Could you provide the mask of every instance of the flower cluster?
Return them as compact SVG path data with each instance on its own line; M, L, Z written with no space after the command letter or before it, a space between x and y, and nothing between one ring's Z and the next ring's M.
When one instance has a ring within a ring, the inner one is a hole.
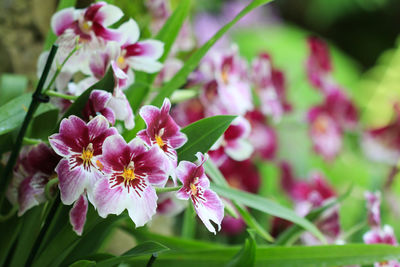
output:
M398 243L392 227L388 225L384 225L382 228L381 221L380 211L381 199L381 195L378 191L377 193L365 192L365 198L367 202L368 218L368 223L371 229L366 233L364 234L363 239L366 244L386 244L394 246L398 246ZM375 267L399 267L400 263L395 260L390 260L390 261L379 263L374 264Z
M309 37L308 42L310 53L306 66L308 77L311 84L322 93L324 99L324 103L311 108L308 112L307 119L310 126L309 133L311 137L314 149L318 154L322 155L325 160L331 160L335 158L341 150L343 132L349 130L354 130L358 122L358 114L356 108L344 91L334 79L332 75L333 70L329 52L327 45L321 40L315 37Z
M56 59L57 64L53 64L53 74L59 68L59 64L65 62L55 82L55 89L62 93L78 96L89 87L93 85L104 76L110 66L117 82L112 94L108 97L98 95L93 97L92 101L96 103L98 97L102 97L102 110L107 113L106 117L112 124L117 120L124 121L126 129L134 128L134 116L124 92L134 81L134 70L150 73L158 72L162 68L162 64L158 60L163 52L163 43L156 40L139 40L140 34L139 27L132 18L115 30L109 27L123 17L122 11L118 7L102 2L97 2L84 9L67 8L58 12L52 17L51 26L58 38L56 42L60 47ZM38 73L42 72L48 52L44 52L38 62ZM78 81L72 78L79 77L78 73L83 73L85 78ZM100 112L97 105L92 111Z

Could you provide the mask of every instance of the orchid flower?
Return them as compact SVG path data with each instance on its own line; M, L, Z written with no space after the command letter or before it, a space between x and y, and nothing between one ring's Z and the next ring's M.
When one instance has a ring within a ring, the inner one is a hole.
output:
M253 152L253 147L247 139L251 131L251 127L249 123L245 118L241 117L237 117L223 134L212 147L209 152L210 156L217 165L222 165L226 159L231 158L237 161L242 161L249 158Z
M148 150L144 144L140 139L136 138L127 144L121 135L115 135L105 139L103 147L103 153L99 160L104 167L104 172L105 176L96 184L94 191L94 202L100 216L104 218L109 214L113 214L120 215L126 208L130 217L137 227L142 226L147 223L156 212L157 204L157 197L156 192L153 186L162 187L166 184L168 177L162 154L158 148L153 147Z
M290 104L287 102L285 92L285 81L284 76L282 72L273 68L270 56L265 53L261 53L257 58L253 60L252 65L252 75L251 77L255 87L255 90L260 98L261 104L260 108L264 115L269 115L276 120L280 119L284 112L289 111L291 108Z
M45 192L45 186L50 179L55 176L54 169L60 161L60 157L53 152L48 146L41 142L40 144L24 151L21 153L14 170L14 175L7 191L7 197L12 204L18 204L19 208L18 215L21 216L29 209L46 201Z
M216 234L216 230L210 221L214 222L218 227L218 232L220 229L222 220L224 216L224 206L217 194L209 189L210 184L208 178L205 174L203 165L207 158L207 157L199 152L195 155L198 159L198 163L196 164L186 161L181 161L176 170L176 177L182 182L183 186L177 193L177 198L187 200L190 198L197 214L209 231Z
M174 169L177 165L177 154L176 149L182 146L187 140L186 135L180 132L180 128L169 114L171 106L170 100L166 98L163 103L162 107L160 109L154 106L148 105L144 106L140 109L139 113L147 125L147 129L138 132L137 136L139 137L150 147L154 146L161 151L164 156L164 161L169 162L169 173L174 179Z
M105 117L98 115L87 123L74 115L62 120L59 133L51 135L49 138L50 143L55 152L64 158L57 165L56 170L59 180L59 186L61 194L61 199L64 204L69 205L75 202L86 190L90 201L92 198L92 193L95 183L104 175L103 170L103 165L99 162L99 157L102 153L103 142L107 137L118 133L115 128L109 128L109 123Z
M84 119L88 121L90 120L94 117L100 114L104 116L109 122L110 124L114 125L115 121L115 116L114 112L110 107L109 109L108 105L112 97L112 94L108 92L101 90L93 90L90 95L88 101L83 110L83 115Z
M368 232L364 234L363 239L366 244L386 244L394 246L398 246L398 243L392 227L388 225L381 226L380 209L381 200L381 196L379 192L374 193L366 192L365 194L365 198L367 202L368 222L371 228ZM373 267L400 267L400 263L395 260L389 260L391 261L375 263Z
M372 129L368 129L363 136L362 144L364 151L369 158L373 160L378 162L382 162L393 166L397 165L400 158L400 110L397 104L394 106L395 112L395 117L393 121L388 124L381 127L377 127Z
M80 36L80 42L88 42L95 38L101 38L105 40L119 40L121 37L119 32L115 30L109 29L107 27L115 23L123 16L123 12L116 6L108 4L105 2L97 2L84 9L80 9L68 8L61 10L54 14L51 21L51 26L55 34L58 36L62 35L67 29L72 29L76 35Z
M274 129L267 124L267 119L261 111L257 110L254 110L247 113L245 117L249 122L251 126L251 131L249 136L249 140L254 149L254 155L260 156L263 160L272 160L275 158L276 152L278 148L278 138L276 133Z

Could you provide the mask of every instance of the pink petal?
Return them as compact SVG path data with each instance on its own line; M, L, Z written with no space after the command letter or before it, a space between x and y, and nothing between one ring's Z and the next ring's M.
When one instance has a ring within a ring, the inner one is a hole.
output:
M228 142L227 146L225 147L225 151L228 156L233 159L237 161L242 161L248 159L252 154L254 150L253 146L251 145L249 141L244 139L242 139L232 142Z
M78 236L82 235L82 234L86 220L86 216L88 209L88 201L85 195L86 194L82 194L74 204L69 214L70 218L70 222L73 227L73 229Z
M139 27L136 22L132 19L129 19L129 20L121 25L118 29L118 30L121 34L122 35L121 44L133 44L137 42L139 38L140 32Z
M35 180L32 176L23 180L19 187L18 194L18 199L19 207L18 216L22 216L26 211L35 206L45 201L44 192L44 184L40 186L35 184ZM43 179L43 177L38 177L39 179ZM42 176L41 174L37 174L37 175Z
M217 194L210 190L205 190L203 197L205 198L205 202L197 202L199 203L195 209L199 217L202 221L208 230L216 235L216 230L210 221L211 221L218 225L218 232L221 227L221 223L224 216L224 206Z
M76 20L75 9L71 7L72 8L68 8L61 10L54 14L51 20L51 29L52 27L54 33L58 36L62 34L67 28L71 27L71 24Z
M109 26L115 23L120 20L123 16L123 11L122 13L121 9L116 6L110 4L106 4L101 7L96 13L93 19L93 21L99 22L100 23L104 26Z
M122 187L118 187L111 189L109 184L108 179L101 179L95 186L93 196L94 194L93 202L98 211L99 215L104 218L109 214L114 214L118 215L122 213L122 212L126 207L126 194L124 194Z
M101 37L105 40L110 41L120 41L121 37L121 35L117 30L105 28L101 24L97 23L93 23L92 28L96 36Z
M125 155L129 155L130 153L129 147L127 147L127 144L123 137L119 135L112 135L114 136L107 137L104 142L103 145L103 153L101 159L101 160L105 162L106 165L111 165L114 170L123 171L124 169L125 164L127 164L125 159L120 156L121 154Z

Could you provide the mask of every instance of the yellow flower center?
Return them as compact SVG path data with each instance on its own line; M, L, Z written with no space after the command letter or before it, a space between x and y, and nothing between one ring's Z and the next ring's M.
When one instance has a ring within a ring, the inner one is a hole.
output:
M165 145L164 141L162 139L159 135L156 135L155 137L157 145L161 148L163 148Z
M117 60L117 64L119 68L124 69L126 68L127 64L124 56L119 56Z
M87 34L90 33L90 32L92 28L92 22L90 21L83 21L80 25L81 30L85 33Z
M226 84L228 84L229 80L228 69L226 68L224 68L221 75L222 77L223 82Z
M93 145L94 144L90 143L89 144L83 151L80 157L82 159L83 163L83 165L87 166L90 165L91 161L93 157L94 150L93 149Z
M134 167L134 163L131 161L126 169L125 167L124 170L124 171L122 175L126 182L127 181L131 181L135 179Z
M197 188L192 182L190 185L190 188L192 195L197 195Z
M328 123L329 123L327 118L325 117L327 116L319 116L316 121L315 121L313 126L317 133L322 134L326 133L328 128Z

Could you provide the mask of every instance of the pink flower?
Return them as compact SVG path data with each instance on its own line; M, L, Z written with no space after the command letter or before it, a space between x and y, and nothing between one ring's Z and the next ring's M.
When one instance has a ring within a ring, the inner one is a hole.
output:
M154 106L148 105L144 106L140 109L139 113L148 127L144 130L140 131L137 135L150 147L154 146L158 149L163 152L165 160L169 163L169 168L170 174L173 178L174 169L177 165L177 156L176 149L182 146L187 140L186 135L180 132L180 128L169 114L171 106L170 100L166 98L163 103L162 107L160 109Z
M313 142L314 148L315 151L323 156L327 160L332 160L340 152L342 141L342 135L345 130L352 130L356 128L358 121L358 114L354 105L340 89L333 89L328 93L326 94L324 104L311 108L308 113L308 120L310 124L310 135Z
M274 129L267 124L267 118L258 110L254 110L247 113L245 117L250 123L251 127L251 131L249 136L249 140L254 149L254 155L260 156L263 160L272 160L275 158L276 152L278 148L278 138L276 133Z
M221 137L217 141L210 150L209 153L210 156L217 165L222 165L226 159L231 158L237 161L241 161L245 160L249 158L253 152L253 147L247 139L251 131L251 127L248 121L242 117L237 117L232 123Z
M72 29L75 34L79 36L81 42L87 42L96 37L102 38L105 40L118 40L121 36L116 30L108 29L106 28L118 21L123 15L122 11L118 7L102 2L98 2L91 5L87 8L83 10L77 10L73 8L66 8L54 14L51 21L51 26L55 34L58 36L62 35L67 29Z
M387 125L367 130L364 134L362 142L363 147L364 151L370 159L381 162L391 165L397 165L400 158L400 114L399 109L397 103L394 108L396 113L396 117L392 122Z
M366 191L365 196L367 202L368 216L368 222L371 228L371 230L364 234L363 239L366 244L386 244L394 246L398 245L397 239L395 235L392 227L388 225L384 225L383 228L381 227L380 208L380 198L381 196L379 192L375 193L367 192ZM392 260L387 262L375 263L374 266L377 267L400 267L400 263L394 260Z
M157 196L153 186L163 187L168 179L162 153L155 147L148 150L140 139L136 138L127 144L123 138L119 135L115 135L105 139L103 147L103 154L100 159L100 161L104 167L105 176L96 184L94 191L94 202L101 217L105 217L109 214L114 214L118 215L127 208L130 217L137 227L142 226L147 223L156 212L157 204Z
M107 106L112 97L111 93L101 90L93 90L90 95L87 103L83 111L83 115L84 119L88 121L92 119L94 117L100 114L104 116L109 122L112 126L115 122L115 115L113 111L113 110L108 107Z
M99 157L102 153L103 142L107 137L118 133L115 128L110 128L107 119L102 116L97 116L87 123L75 116L71 116L67 119L63 119L60 126L60 132L49 137L50 143L55 152L64 158L57 165L56 170L59 180L59 186L61 194L61 199L64 204L69 205L76 201L86 190L91 201L92 193L95 183L103 176L103 165L99 162Z
M284 162L281 165L281 186L288 194L294 202L296 213L302 216L306 216L311 210L322 206L332 199L336 197L336 194L334 190L327 182L323 175L319 173L313 173L310 178L310 181L298 181L294 178L291 167L288 163ZM316 223L318 227L331 243L335 242L339 236L341 230L338 210L338 206L334 206L323 213ZM308 233L303 236L303 241L308 244L317 244L318 240Z
M172 109L171 114L174 119L178 124L179 125L183 127L188 125L189 124L204 118L205 116L205 108L201 102L198 98L194 98L187 101L182 102L178 104Z
M284 76L282 72L273 68L271 60L269 55L265 53L261 53L257 58L253 60L252 65L252 75L251 77L254 84L255 90L260 98L261 104L260 108L264 115L272 116L275 120L279 120L283 114L291 109L290 105L287 101L285 91L286 91L285 84L285 80Z
M177 193L177 198L187 200L190 198L194 206L196 213L210 232L216 233L216 230L210 221L214 222L218 227L218 232L220 229L222 220L224 216L224 206L217 194L208 188L210 186L208 177L205 175L203 165L208 158L199 152L196 155L199 162L196 164L186 161L181 161L176 170L176 177L182 182L183 186Z
M312 85L319 89L323 91L327 91L329 87L333 82L333 80L331 76L332 70L331 58L330 57L329 50L325 42L316 37L309 37L307 41L309 46L310 54L306 64L308 77Z
M19 210L18 215L21 216L29 209L46 201L45 192L45 186L50 179L56 175L54 170L61 158L53 152L48 146L41 142L40 144L29 149L22 151L16 165L14 168L14 175L7 191L7 197L12 204L19 204Z
M88 201L86 195L86 193L83 193L74 204L70 211L69 215L70 219L70 222L73 227L73 229L77 235L81 236L86 220L86 216L88 209Z

